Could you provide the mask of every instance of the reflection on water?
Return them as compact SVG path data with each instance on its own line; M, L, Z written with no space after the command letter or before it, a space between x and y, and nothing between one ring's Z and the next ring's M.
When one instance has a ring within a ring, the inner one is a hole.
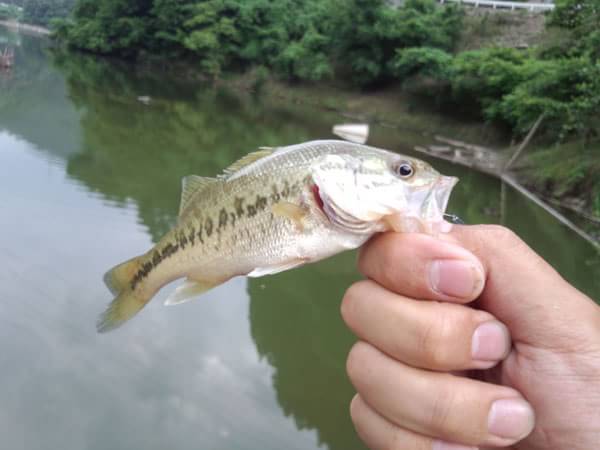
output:
M251 297L250 312L251 333L258 351L276 369L272 382L284 414L293 416L297 427L301 429L317 429L320 444L325 443L331 449L348 449L361 448L352 430L348 409L353 390L345 375L345 355L355 340L339 319L339 303L346 287L358 279L354 269L355 254L345 253L317 265L311 265L273 277L266 283L260 279L250 279L248 290Z
M81 152L68 159L67 170L69 175L85 183L89 187L118 202L131 199L137 204L142 222L147 226L155 241L168 230L177 211L181 176L190 173L215 174L245 153L260 146L294 143L317 135L325 129L327 123L286 109L268 108L249 100L244 101L223 90L201 89L163 78L128 76L126 69L87 58L62 58L58 61L67 78L70 98L82 114L80 124L83 136ZM142 95L152 98L148 106L137 99Z
M213 175L242 154L263 145L281 145L329 136L330 125L340 119L330 114L182 83L157 73L134 73L130 67L83 57L61 56L49 60L43 40L0 31L0 38L15 43L17 64L11 73L0 76L0 255L4 270L0 272L0 404L0 434L6 447L13 449L199 449L363 449L353 432L347 410L352 391L344 372L345 356L354 339L339 319L339 301L346 287L357 278L352 252L294 271L250 281L235 279L191 303L173 308L161 307L168 288L134 320L112 334L97 336L93 322L111 298L100 279L107 268L145 250L175 222L182 176L189 174ZM461 177L449 208L468 223L503 222L519 233L568 279L591 296L600 297L600 261L599 254L535 206L508 189L503 201L498 181L445 163L433 162L441 171ZM374 144L407 152L422 136L374 127ZM138 96L151 96L147 105L137 100Z

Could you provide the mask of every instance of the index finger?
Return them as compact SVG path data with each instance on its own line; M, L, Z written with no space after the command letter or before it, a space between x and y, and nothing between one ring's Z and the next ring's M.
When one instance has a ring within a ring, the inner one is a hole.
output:
M482 291L485 281L486 273L483 265L475 255L461 246L454 243L441 240L428 235L415 233L386 233L375 236L361 250L358 263L359 269L364 275L390 290L408 297L421 299L467 303L477 298Z

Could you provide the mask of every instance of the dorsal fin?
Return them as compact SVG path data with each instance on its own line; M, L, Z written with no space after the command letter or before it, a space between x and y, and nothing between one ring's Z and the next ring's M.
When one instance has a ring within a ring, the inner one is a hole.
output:
M214 178L203 177L195 175L190 175L182 178L182 190L180 206L179 213L180 214L185 210L190 200L195 193L205 188L209 185L213 183L219 181Z
M234 173L258 160L270 155L277 149L269 147L260 147L258 151L253 152L246 155L241 158L225 169L220 177L228 177Z

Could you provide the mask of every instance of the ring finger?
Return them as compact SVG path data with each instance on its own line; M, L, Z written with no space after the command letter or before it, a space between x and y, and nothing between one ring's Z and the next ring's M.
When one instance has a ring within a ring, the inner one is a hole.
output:
M370 407L393 424L416 433L450 442L455 442L467 445L507 446L523 438L532 431L534 423L533 410L517 391L511 388L482 382L448 374L427 371L410 367L392 359L367 343L359 342L351 350L347 363L347 370L351 381L361 397L367 401Z
M351 402L350 411L351 417L356 430L362 441L372 450L473 450L477 450L476 447L460 445L438 440L397 426L387 420L381 416L375 411L357 394Z

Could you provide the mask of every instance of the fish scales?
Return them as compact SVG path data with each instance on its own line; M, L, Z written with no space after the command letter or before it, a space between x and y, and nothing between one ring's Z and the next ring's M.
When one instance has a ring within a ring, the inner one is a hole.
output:
M185 184L180 216L176 225L147 253L116 267L105 276L106 283L117 296L98 323L99 331L106 331L119 325L141 309L163 285L184 276L188 280L174 291L166 302L173 304L185 301L237 275L260 276L275 273L330 256L346 249L358 247L374 233L388 229L384 218L409 206L409 193L419 199L417 215L434 215L443 210L452 186L444 186L442 195L430 195L440 183L441 176L426 163L376 148L342 141L315 141L271 150L262 150L241 160L217 179L193 178L195 191L187 196ZM415 173L411 184L396 172L403 164Z
M289 246L290 241L294 242L298 239L296 227L290 220L275 216L267 207L282 201L299 201L312 182L307 172L311 162L324 153L331 153L338 149L328 145L316 145L300 153L284 152L266 158L252 170L236 176L224 183L216 183L200 193L198 200L190 211L181 218L181 223L175 228L174 234L190 220L197 228L199 223L204 223L205 237L206 241L181 252L181 263L203 260L203 264L228 261L235 258L239 265L244 262L244 255L249 259L257 256L264 257L264 248L268 250L267 257L276 256ZM221 211L235 215L235 220L228 221L221 230L217 225ZM309 232L319 232L318 220L309 227ZM316 207L310 196L306 196L312 207ZM216 233L211 232L212 227L216 228Z

